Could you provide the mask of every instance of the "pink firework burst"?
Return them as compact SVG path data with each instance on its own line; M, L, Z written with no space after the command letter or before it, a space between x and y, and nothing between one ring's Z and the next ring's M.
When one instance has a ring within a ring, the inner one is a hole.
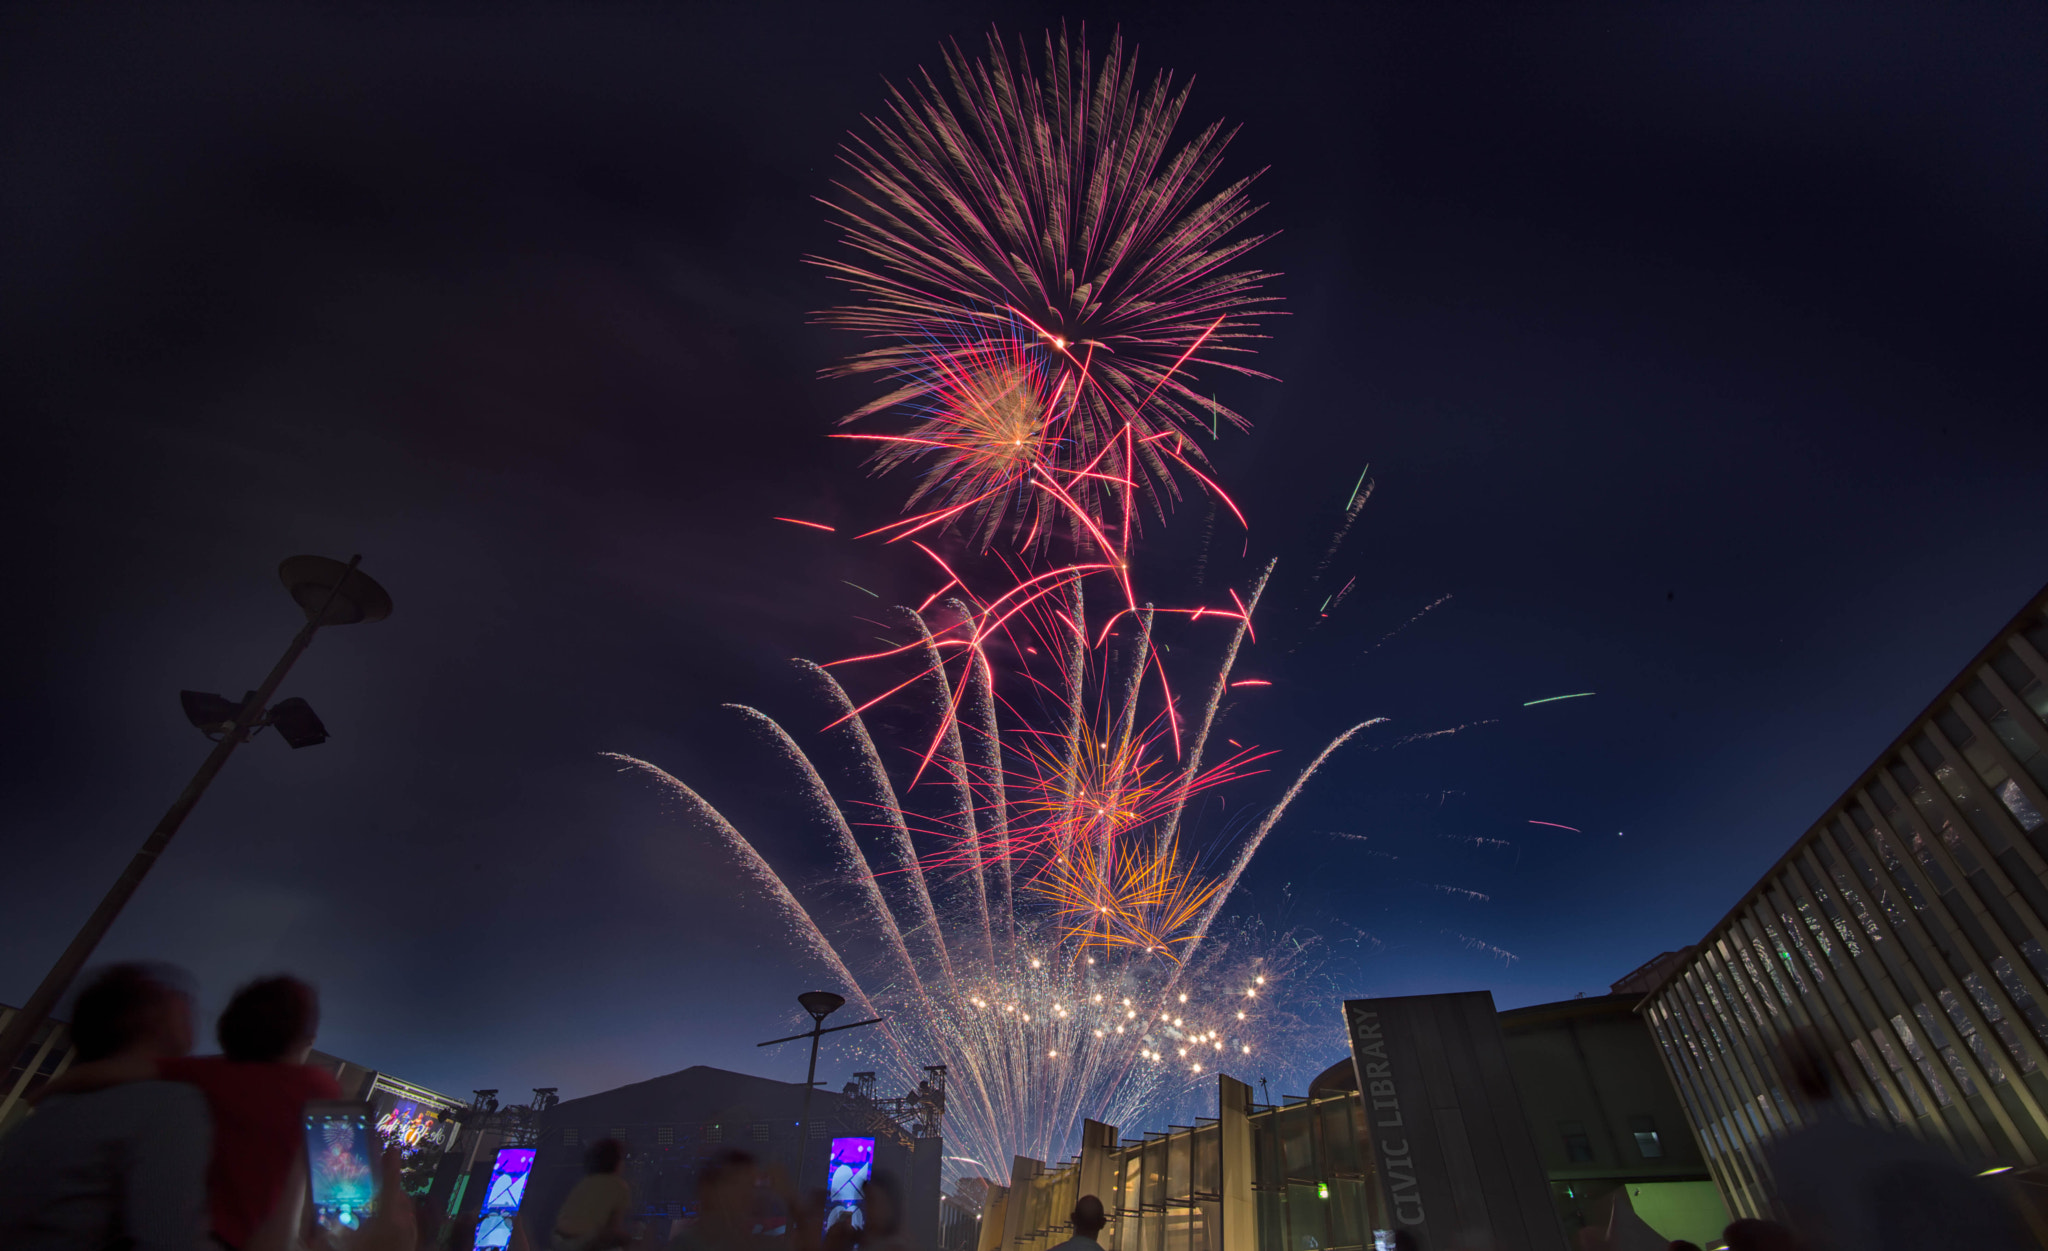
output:
M958 422L961 386L996 397L996 409L969 414L972 425L993 416L1015 443L1036 420L1042 480L982 455L927 458L930 473L956 468L965 479L940 497L977 503L945 519L971 519L985 543L1003 520L1042 538L1048 513L1020 498L1053 482L1096 518L1101 532L1126 526L1140 494L1162 515L1184 471L1209 485L1192 431L1246 422L1193 387L1196 372L1211 366L1262 377L1238 361L1276 298L1259 293L1269 274L1237 265L1265 236L1238 233L1258 208L1247 199L1251 176L1213 187L1232 133L1213 122L1175 149L1172 140L1189 95L1162 72L1144 86L1119 37L1098 67L1083 43L1048 34L1038 76L1021 41L1013 52L991 31L985 59L971 60L956 46L944 53L946 90L931 75L891 93L884 113L842 150L850 175L833 207L855 259L807 258L849 285L861 302L829 310L822 319L877 341L829 373L890 375L897 385L846 420L890 413L912 419L900 436L946 442L945 421ZM1008 373L959 376L945 364L965 325L993 342L1020 337L1044 355L1048 371L1030 387L1040 399L1065 396L1060 416L1005 406L1020 380Z

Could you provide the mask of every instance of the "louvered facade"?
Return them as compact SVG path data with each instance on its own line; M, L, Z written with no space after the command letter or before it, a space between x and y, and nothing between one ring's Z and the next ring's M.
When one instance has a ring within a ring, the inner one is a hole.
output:
M1832 1057L1834 1085L1868 1120L1926 1137L1987 1168L2048 1163L2048 809L2048 592L2041 594L2002 632L1821 817L1642 1007L1731 1212L1763 1216L1772 1189L1760 1146L1814 1115L1781 1073L1780 1048L1793 1029L1817 1030Z

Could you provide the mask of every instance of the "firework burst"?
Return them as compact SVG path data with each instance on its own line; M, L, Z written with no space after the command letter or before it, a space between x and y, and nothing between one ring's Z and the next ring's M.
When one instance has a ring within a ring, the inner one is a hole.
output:
M1238 233L1258 209L1248 200L1250 177L1216 185L1231 133L1212 123L1176 149L1172 142L1189 97L1163 72L1145 86L1118 36L1097 66L1083 42L1047 34L1039 74L1021 41L1013 51L992 31L984 58L970 60L956 45L943 56L949 93L929 73L906 89L892 89L884 113L841 151L849 176L829 202L855 259L806 258L846 284L860 301L823 313L823 320L877 341L833 370L838 375L880 375L895 384L846 420L891 412L910 418L900 437L956 448L957 427L1055 426L1051 399L1061 403L1057 437L1041 438L1030 454L1040 473L990 473L986 454L944 452L930 458L935 473L958 472L948 507L971 513L985 541L1004 517L1041 537L1050 513L1017 497L1057 488L1098 521L1119 503L1127 522L1133 495L1147 496L1161 513L1177 492L1176 470L1201 477L1202 452L1184 432L1242 418L1191 386L1192 373L1207 366L1253 374L1238 358L1275 298L1260 293L1270 275L1238 264L1265 236ZM1011 375L980 376L954 359L964 339L970 358L1040 356L1046 361L1048 386L1010 387ZM1033 403L961 406L966 394L1030 395Z

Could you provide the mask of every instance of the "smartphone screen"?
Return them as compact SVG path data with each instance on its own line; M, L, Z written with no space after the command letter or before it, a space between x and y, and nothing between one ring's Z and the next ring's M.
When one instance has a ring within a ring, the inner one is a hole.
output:
M311 1201L316 1221L325 1229L357 1228L372 1210L378 1182L376 1160L371 1149L369 1105L358 1102L311 1102L306 1105L304 1117Z

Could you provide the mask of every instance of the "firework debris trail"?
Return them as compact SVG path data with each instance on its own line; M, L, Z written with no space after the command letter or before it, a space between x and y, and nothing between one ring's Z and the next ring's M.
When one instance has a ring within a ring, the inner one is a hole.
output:
M1222 906L1267 835L1278 822L1308 781L1331 755L1361 731L1385 722L1386 718L1376 717L1354 725L1329 742L1303 770L1281 799L1259 824L1240 850L1213 901L1194 931L1197 943L1206 935Z
M1479 950L1491 956L1502 958L1505 966L1509 966L1522 958L1517 955L1483 940L1450 931L1443 932L1456 938L1468 949Z
M1325 552L1314 568L1309 581L1311 585L1318 582L1347 536L1373 493L1376 482L1367 480L1364 475L1370 468L1369 464L1360 477L1360 487L1355 487L1346 507L1342 522L1332 538Z
M1384 635L1365 651L1368 655L1420 620L1433 609L1453 598L1452 594L1446 593L1425 606L1406 621Z
M747 705L725 704L726 708L739 712L773 736L786 759L798 767L804 777L808 795L818 813L826 819L833 829L842 866L862 890L863 901L873 922L884 932L919 1000L927 998L915 965L893 913L889 908L877 880L838 803L834 799L809 758L781 725L760 711Z
M827 937L776 872L745 837L694 790L659 767L629 755L607 752L599 754L629 768L643 771L661 783L700 822L714 829L748 874L779 907L806 948L832 971L849 996L871 1014L877 1009Z
M1506 840L1473 835L1446 835L1437 836L1444 839L1477 847L1487 847L1508 848L1514 845Z

